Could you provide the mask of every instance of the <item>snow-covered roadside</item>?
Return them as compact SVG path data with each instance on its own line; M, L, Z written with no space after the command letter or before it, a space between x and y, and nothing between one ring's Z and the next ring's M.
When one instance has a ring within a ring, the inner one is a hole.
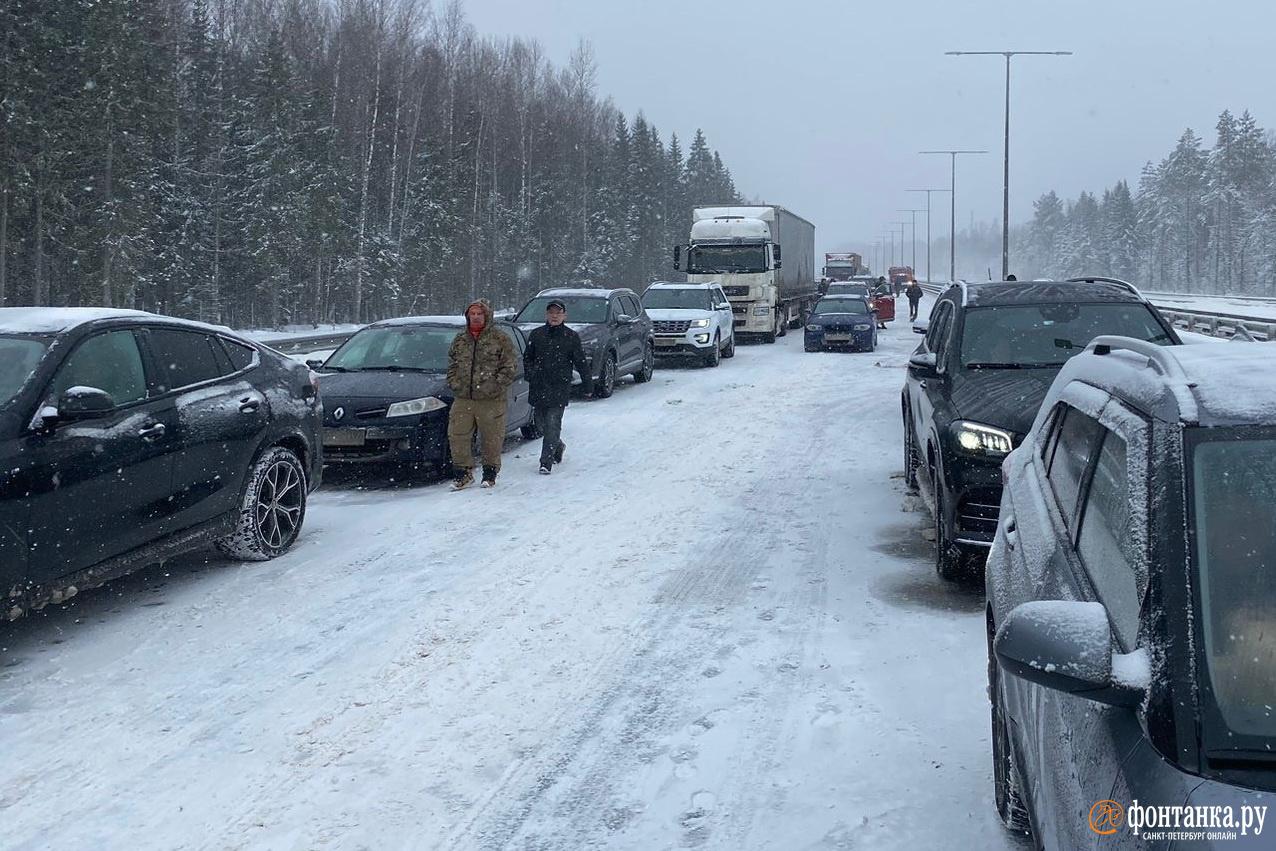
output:
M331 484L314 496L302 542L283 558L258 566L185 559L2 628L0 808L10 848L710 848L733 849L1019 847L1000 829L991 805L982 603L978 591L941 585L900 478L898 395L904 363L919 339L896 321L875 354L803 354L799 332L772 346L744 346L718 369L662 368L649 386L624 384L611 400L573 404L566 417L567 460L550 478L536 475L534 446L511 446L496 490L448 493L443 486L371 489Z

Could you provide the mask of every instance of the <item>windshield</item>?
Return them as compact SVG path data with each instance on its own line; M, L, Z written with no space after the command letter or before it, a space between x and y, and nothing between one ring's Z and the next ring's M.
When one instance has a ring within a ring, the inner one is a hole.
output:
M700 289L678 289L661 287L649 289L642 298L643 306L648 309L679 309L712 310L713 306L711 295L708 290Z
M0 337L0 407L7 405L18 393L30 378L51 341L46 339L27 337Z
M526 305L516 318L516 322L544 322L546 318L546 305L552 300L562 301L566 308L566 323L599 324L607 321L608 299L604 297L576 296L546 296L538 296Z
M710 245L690 248L686 270L688 274L751 273L768 271L766 261L766 254L764 245Z
M346 371L375 370L446 371L448 364L448 354L451 343L461 329L456 327L420 326L389 326L360 330L325 362L323 369Z
M1189 524L1195 532L1195 558L1200 577L1201 620L1209 681L1219 713L1231 734L1276 737L1276 555L1276 430L1238 432L1237 429L1192 429L1194 441L1189 457L1192 491Z
M1095 336L1115 334L1161 344L1171 344L1170 340L1148 306L1141 303L1052 303L1048 304L997 306L972 308L967 311L960 348L962 366L968 368L1030 368L1057 367L1082 350Z
M851 297L841 297L837 298L824 298L817 303L813 311L813 315L840 314L869 314L869 306L863 298Z
M827 289L827 295L854 295L866 297L870 295L870 288L867 284L857 283L836 282L829 285Z

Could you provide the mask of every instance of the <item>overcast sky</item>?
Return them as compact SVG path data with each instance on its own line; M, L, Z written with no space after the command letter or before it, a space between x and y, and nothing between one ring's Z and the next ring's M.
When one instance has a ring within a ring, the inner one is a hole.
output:
M666 138L674 130L686 143L699 126L722 156L744 195L788 207L816 224L818 252L862 247L911 214L896 210L925 207L926 195L905 189L949 186L950 157L916 153L928 149L986 149L991 153L957 159L957 221L1001 219L1004 58L945 56L947 50L1072 50L1073 57L1020 57L1013 60L1011 96L1011 222L1028 220L1034 200L1052 188L1068 199L1085 189L1098 193L1125 178L1134 190L1143 164L1166 156L1187 126L1211 145L1220 111L1250 111L1262 127L1276 129L1276 54L1271 45L1276 6L1271 0L1069 0L1059 3L999 0L921 0L871 3L852 0L717 0L464 0L467 16L481 35L515 35L540 41L551 61L562 67L581 38L594 46L600 96L609 96L631 118L640 108ZM932 194L932 231L936 236L949 228L947 195ZM918 240L924 240L924 213L918 216Z

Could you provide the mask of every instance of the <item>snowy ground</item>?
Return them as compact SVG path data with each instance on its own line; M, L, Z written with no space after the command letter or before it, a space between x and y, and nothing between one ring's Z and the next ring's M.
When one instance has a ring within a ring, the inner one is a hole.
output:
M897 320L874 354L804 354L798 332L773 345L744 346L718 369L663 368L650 385L623 384L611 400L572 404L565 421L566 461L550 478L537 475L534 446L510 445L498 488L449 493L444 485L373 487L331 480L314 496L300 545L276 562L249 565L193 557L118 582L0 629L0 820L7 849L725 849L1024 848L1001 829L992 806L981 590L943 584L934 577L926 516L902 487L898 399L906 359L919 339Z

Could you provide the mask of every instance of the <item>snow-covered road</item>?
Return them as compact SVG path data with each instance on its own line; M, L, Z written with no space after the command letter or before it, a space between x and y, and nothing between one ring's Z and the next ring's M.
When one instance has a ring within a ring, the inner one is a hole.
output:
M661 368L650 385L623 384L612 399L570 406L564 428L568 457L550 478L537 475L533 445L510 446L498 488L450 493L444 485L372 488L331 481L314 496L300 545L276 562L244 565L196 557L136 575L0 629L0 817L6 849L102 849L762 849L1021 848L999 826L992 806L981 590L944 585L934 577L926 516L902 486L898 401L904 363L919 339L897 320L875 354L804 354L798 331L773 346L745 346L719 369Z

